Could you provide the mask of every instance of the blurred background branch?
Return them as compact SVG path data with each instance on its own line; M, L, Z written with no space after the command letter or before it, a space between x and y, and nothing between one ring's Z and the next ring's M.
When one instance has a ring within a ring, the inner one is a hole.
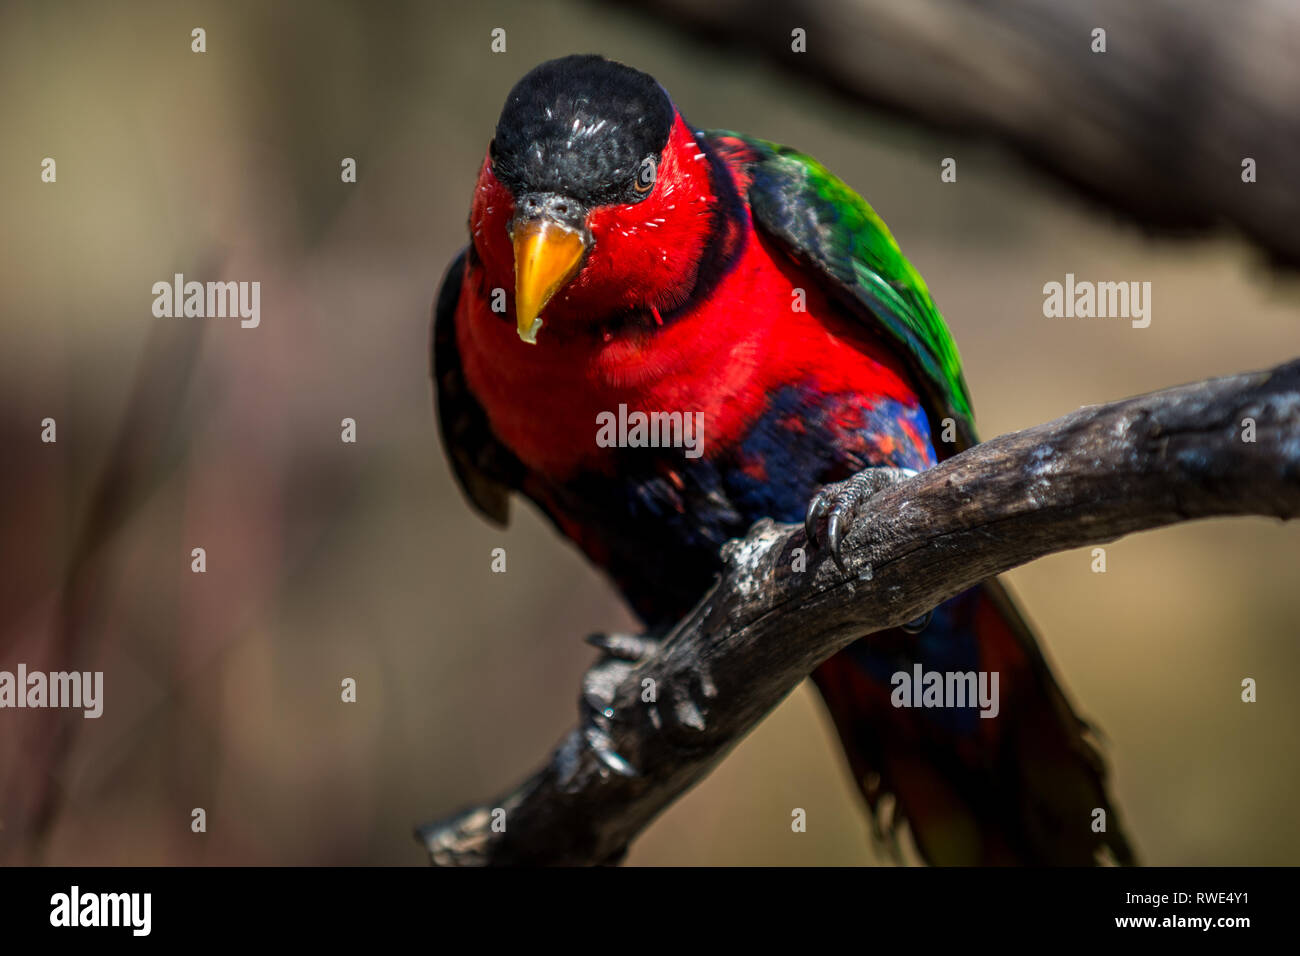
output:
M742 47L793 73L833 89L861 104L886 110L938 131L996 140L1078 192L1154 233L1199 235L1226 226L1245 234L1279 265L1300 266L1300 191L1294 187L1300 147L1295 59L1300 49L1300 17L1292 0L1145 0L1094 0L1084 3L1053 0L745 0L631 0L636 6L717 42ZM1242 162L1249 157L1256 162L1258 181L1244 184ZM806 52L793 51L791 30L806 30ZM1093 52L1095 28L1105 30L1105 52Z
M111 578L111 568L105 558L106 545L186 460L182 423L191 374L200 355L203 325L155 325L143 350L129 398L108 458L93 483L88 503L73 539L72 548L59 593L55 637L47 646L43 666L52 671L74 670L95 644L97 618L105 612L105 582ZM29 842L26 848L39 861L64 796L65 765L82 724L80 712L54 709L34 712L18 738L28 772L8 778L5 799L10 826L0 833L0 858L24 835ZM168 612L159 602L154 613L163 616ZM183 554L183 541L173 541L175 548Z
M847 578L822 554L803 570L796 549L813 552L800 526L759 522L744 540L723 546L729 565L720 582L651 654L636 663L607 659L589 672L583 689L583 724L568 734L546 767L502 799L418 831L436 865L597 864L618 861L641 829L707 772L818 664L862 635L898 626L990 576L1053 552L1113 540L1121 535L1197 518L1252 514L1288 519L1300 516L1300 371L1299 359L1271 371L1231 376L1077 411L1056 421L987 441L873 497L846 543Z

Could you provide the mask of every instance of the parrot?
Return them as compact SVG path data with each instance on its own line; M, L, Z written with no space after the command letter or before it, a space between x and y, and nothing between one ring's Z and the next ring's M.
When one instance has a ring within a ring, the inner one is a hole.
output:
M720 549L762 519L805 524L809 548L824 549L842 567L843 538L879 488L932 466L978 442L959 352L923 280L873 207L818 161L792 148L736 132L694 128L653 76L599 55L584 53L543 62L524 75L508 93L474 184L466 245L446 270L432 307L431 370L439 432L454 476L466 500L491 523L506 524L511 495L522 496L608 576L646 631L630 654L643 654L707 593L723 567ZM1132 864L1135 858L1107 789L1107 770L1090 725L1077 716L1009 591L991 578L901 627L860 637L811 673L868 811L872 832L899 857L899 834L906 832L923 863L955 866ZM971 707L899 707L896 674L996 673L999 702L993 720ZM618 441L601 440L598 425L614 416L659 422L662 441L620 427ZM697 426L688 437L675 430L675 414Z

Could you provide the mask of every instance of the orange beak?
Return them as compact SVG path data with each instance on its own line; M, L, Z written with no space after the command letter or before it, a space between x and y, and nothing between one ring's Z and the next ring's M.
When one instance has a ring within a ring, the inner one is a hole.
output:
M552 297L578 271L587 245L579 232L549 218L537 218L518 223L512 229L516 284L515 302L518 334L525 343L536 344L536 336L543 323L540 314Z

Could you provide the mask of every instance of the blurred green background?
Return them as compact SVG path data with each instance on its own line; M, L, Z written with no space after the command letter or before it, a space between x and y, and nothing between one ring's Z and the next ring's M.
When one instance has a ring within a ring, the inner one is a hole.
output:
M64 722L49 713L0 711L0 861L76 864L423 863L411 826L504 791L537 765L574 721L580 675L595 654L579 638L633 623L608 585L525 504L506 533L488 528L460 498L437 443L427 369L428 316L437 281L464 239L472 185L506 91L536 62L571 52L600 52L656 75L695 125L741 129L813 153L874 203L927 281L961 348L983 435L1023 428L1077 408L1191 380L1266 366L1296 355L1300 285L1238 240L1152 241L996 149L870 113L740 53L701 44L653 18L605 4L546 2L409 4L299 3L8 4L0 14L0 203L0 417L4 530L0 562L0 665L105 670L105 716ZM1087 550L1055 555L1008 575L1079 710L1104 731L1116 795L1144 861L1153 864L1300 863L1291 803L1300 774L1298 527L1260 519L1192 524L1113 543L1106 574L1092 574ZM817 698L806 683L631 848L630 864L861 864L883 862ZM1044 319L1042 285L1065 276L1153 283L1153 323L1142 331L1122 321ZM151 286L178 271L195 280L260 280L262 321L153 318ZM958 157L959 182L940 184L939 159ZM509 573L491 574L490 549L507 548ZM39 442L41 418L57 419L58 444ZM1259 703L1238 701L1245 676L1259 681ZM340 703L341 678L358 680L358 703ZM358 421L357 444L339 442L341 418ZM808 833L790 832L791 808L808 810ZM192 547L207 549L207 574L190 573ZM507 53L489 52L491 28L507 29ZM358 183L340 183L342 158L357 159ZM58 183L41 183L40 161L56 158ZM207 30L207 53L191 53L191 28ZM193 807L207 810L207 834L190 832Z

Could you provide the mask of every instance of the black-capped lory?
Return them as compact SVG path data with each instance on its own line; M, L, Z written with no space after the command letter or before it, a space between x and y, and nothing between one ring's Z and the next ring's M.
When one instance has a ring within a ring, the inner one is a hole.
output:
M762 518L808 522L811 543L834 552L880 476L911 475L977 441L958 352L924 282L869 204L816 160L795 150L738 133L694 129L652 76L598 56L569 56L533 68L509 93L474 186L468 244L447 271L434 307L433 370L441 431L458 481L475 508L504 524L511 492L522 493L611 577L651 635L662 633L700 600L721 568L720 547ZM1104 765L1006 590L990 579L907 626L860 639L812 673L877 826L906 820L922 858L937 864L1082 864L1133 859L1106 791ZM913 706L896 675L996 674L995 706Z

